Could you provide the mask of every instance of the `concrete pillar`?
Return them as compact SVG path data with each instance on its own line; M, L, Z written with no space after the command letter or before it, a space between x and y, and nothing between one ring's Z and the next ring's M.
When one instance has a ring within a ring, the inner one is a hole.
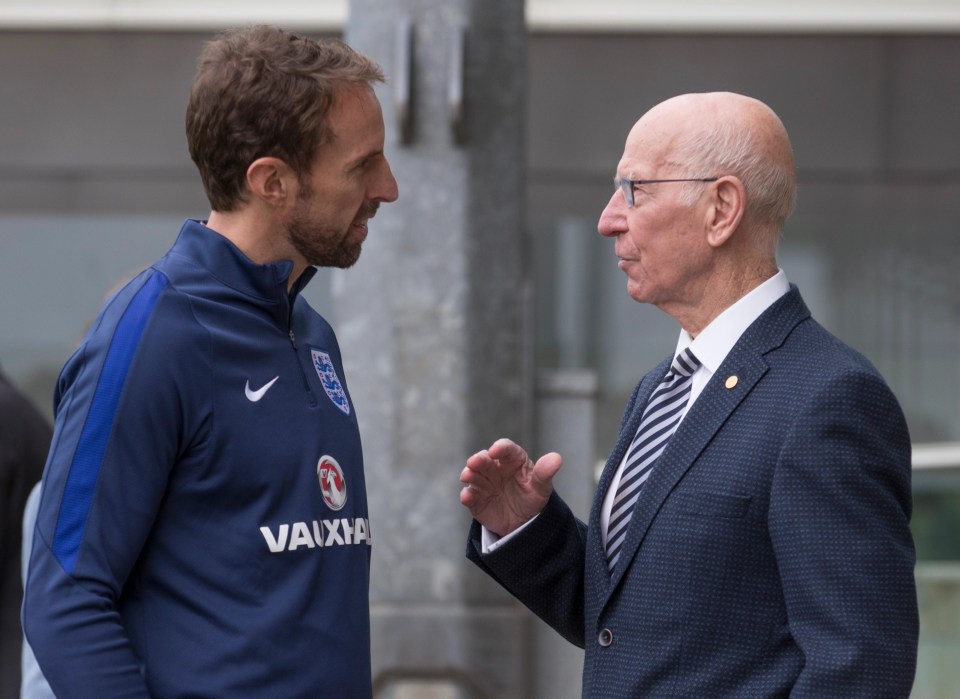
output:
M559 219L553 237L554 243L554 286L553 325L557 346L557 364L564 369L581 369L591 365L595 352L593 344L597 334L597 310L599 306L593 275L592 253L595 248L596 227L593 222L586 222L582 218L566 216Z
M564 466L554 479L555 488L576 515L586 522L588 518L596 483L595 429L599 382L595 371L569 370L539 371L537 381L536 454L557 451L563 456ZM533 697L547 699L579 699L584 655L583 650L569 643L544 622L533 619Z
M468 516L458 502L459 473L467 456L504 434L525 441L530 437L532 406L527 248L523 226L525 34L523 3L519 0L352 0L346 38L353 47L377 59L388 74L389 84L378 89L387 126L387 154L399 183L400 201L381 208L356 268L334 274L332 285L337 328L343 350L345 367L363 438L373 540L372 621L375 694L379 699L418 697L519 699L530 696L530 616L463 557Z

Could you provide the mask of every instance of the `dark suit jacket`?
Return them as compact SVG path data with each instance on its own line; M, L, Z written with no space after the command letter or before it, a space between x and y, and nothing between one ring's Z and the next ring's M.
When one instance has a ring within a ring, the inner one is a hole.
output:
M912 538L908 527L911 508L910 438L897 400L869 362L814 322L795 287L748 328L689 411L657 463L636 506L617 568L612 578L607 571L598 521L601 500L634 434L646 400L669 367L668 359L642 379L628 404L618 440L603 472L588 525L577 520L555 492L541 514L511 541L490 554L480 555L479 524L472 524L467 556L571 642L585 648L583 698L645 697L872 699L909 696L915 670L918 626Z

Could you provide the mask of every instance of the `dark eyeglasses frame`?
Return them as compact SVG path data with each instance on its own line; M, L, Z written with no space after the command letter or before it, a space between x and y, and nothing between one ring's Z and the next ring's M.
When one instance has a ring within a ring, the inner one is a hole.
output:
M635 187L642 185L664 183L691 182L700 182L704 183L717 181L720 177L694 178L663 179L633 180L624 178L614 177L614 186L623 192L626 203L631 209L635 204L634 191Z

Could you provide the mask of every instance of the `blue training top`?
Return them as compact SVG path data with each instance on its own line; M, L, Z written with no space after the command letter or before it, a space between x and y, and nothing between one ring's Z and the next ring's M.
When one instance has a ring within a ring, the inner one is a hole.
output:
M371 682L368 591L371 542L359 430L345 381L339 346L331 327L298 293L317 270L309 267L288 293L291 262L256 266L226 239L196 221L187 221L170 252L109 299L60 375L55 393L56 430L46 469L24 605L25 632L57 697L303 697L370 698Z

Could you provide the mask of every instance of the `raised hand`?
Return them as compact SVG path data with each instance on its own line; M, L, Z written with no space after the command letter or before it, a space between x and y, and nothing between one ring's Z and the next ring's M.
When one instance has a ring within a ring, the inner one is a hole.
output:
M562 459L559 454L552 452L543 456L534 464L523 448L508 439L499 439L490 447L475 454L468 459L459 479L465 485L460 494L460 501L480 524L499 536L505 536L538 514L543 509L553 490L552 480L562 465Z

